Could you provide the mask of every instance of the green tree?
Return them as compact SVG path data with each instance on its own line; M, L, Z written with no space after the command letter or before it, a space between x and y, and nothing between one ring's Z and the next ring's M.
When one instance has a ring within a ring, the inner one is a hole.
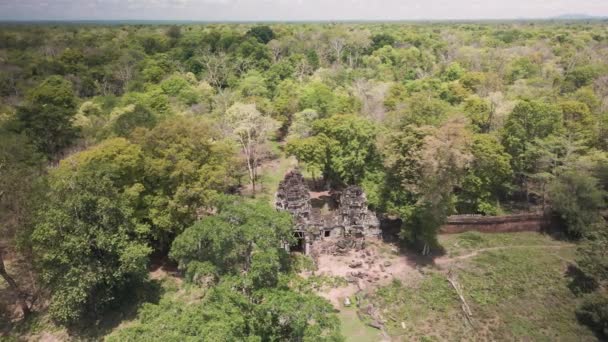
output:
M481 133L488 133L490 130L492 122L493 111L488 101L484 99L480 98L476 96L472 96L465 100L463 109L468 118L469 118L476 129Z
M186 230L175 239L172 246L170 256L179 262L181 268L187 271L193 265L198 266L200 262L207 262L214 266L219 275L242 275L251 288L274 287L278 282L279 271L282 267L281 261L284 257L286 252L284 246L292 241L292 229L291 216L285 212L278 212L266 203L262 202L246 202L239 198L226 197L218 206L216 215L204 218Z
M333 313L334 309L329 302L313 294L300 294L286 290L263 291L260 296L264 299L255 308L255 319L253 325L253 329L256 335L261 336L263 340L300 341L322 341L326 342L343 340L339 332L340 322Z
M30 217L33 212L37 197L41 189L40 180L43 169L42 156L36 152L35 148L25 136L16 134L6 131L0 125L0 276L8 285L13 297L25 316L29 315L31 305L28 301L28 296L5 267L3 256L9 250L9 246L16 246L17 238L21 240L28 237L28 232L26 228L30 223ZM18 273L27 274L27 270L21 268ZM12 253L19 252L15 248Z
M236 151L233 143L222 136L211 122L198 118L175 117L162 122L152 130L139 132L133 139L141 146L145 159L146 169L144 174L146 189L144 199L147 219L153 226L152 235L158 244L158 248L163 251L167 251L174 236L180 233L194 222L203 212L209 208L217 195L226 191L236 183Z
M595 125L595 121L590 111L588 106L584 103L576 101L565 101L559 104L564 115L563 116L564 127L567 135L572 139L585 139L591 142L595 140L594 133Z
M18 108L16 117L18 125L18 129L26 134L34 143L40 151L48 156L52 156L69 146L78 136L78 131L72 124L72 120L76 110L76 98L73 92L71 83L59 76L51 76L45 80L31 91L28 97L28 101L25 106Z
M262 26L257 26L250 29L247 33L248 36L251 36L256 38L260 43L265 44L266 44L276 37L273 31L269 26L265 25Z
M479 213L492 215L497 213L496 203L501 195L505 194L509 182L512 178L512 171L510 163L511 156L504 151L504 148L495 137L485 134L474 135L471 151L473 159L464 178L458 198L458 202L457 206L460 212L467 213Z
M152 128L157 122L157 117L147 108L138 104L132 104L124 107L120 107L113 110L107 124L112 133L117 136L126 137L130 135L132 131L138 127L143 127Z
M37 262L40 266L42 279L51 290L50 314L53 319L62 324L72 324L84 317L96 317L123 291L131 284L139 282L147 277L147 257L151 250L145 242L150 228L142 222L136 209L144 185L134 182L143 172L143 157L139 148L122 139L108 140L91 150L77 154L63 161L59 167L50 173L50 192L44 206L37 215L32 240Z
M263 115L259 112L254 104L248 104L236 103L227 110L226 115L226 124L230 127L235 138L238 143L245 158L246 162L253 195L255 196L260 153L260 146L265 143L272 133L278 129L279 125L274 119Z
M506 150L512 157L511 161L514 172L523 180L523 173L529 171L529 161L526 159L528 147L535 139L542 139L560 130L562 125L562 114L559 107L534 100L519 102L515 107L505 123L504 131L502 141Z
M556 177L549 189L549 194L552 210L557 213L564 223L568 233L575 237L581 237L593 230L596 225L603 222L599 210L605 206L604 200L606 193L599 188L597 179L583 172L571 171L566 171Z
M454 208L454 189L460 185L472 159L470 152L470 141L463 118L454 118L438 128L407 126L389 136L388 140L383 148L387 178L382 196L384 203L382 205L389 213L398 215L403 221L401 237L421 250L422 254L429 254L437 245L436 237L440 227Z
M323 173L326 180L334 181L349 184L355 184L363 179L366 172L378 166L378 156L375 145L376 141L377 128L370 121L354 115L336 115L329 118L315 121L313 125L313 136L293 144L290 151L299 154L302 162L317 166L319 162L323 163ZM320 144L320 148L315 147Z
M287 155L294 156L296 157L298 161L304 163L307 172L311 173L314 182L320 173L330 174L332 165L331 159L333 153L336 148L336 142L323 135L320 135L307 138L297 138L289 140L285 150Z
M300 109L312 109L318 112L321 117L325 117L333 113L334 95L331 89L325 84L319 82L315 82L307 85L302 89L302 93L300 97Z

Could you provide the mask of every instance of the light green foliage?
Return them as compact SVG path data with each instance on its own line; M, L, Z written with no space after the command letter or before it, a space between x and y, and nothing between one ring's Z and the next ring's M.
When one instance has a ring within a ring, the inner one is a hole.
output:
M313 124L315 120L317 120L319 116L317 112L310 109L306 109L293 115L293 121L290 127L289 132L288 139L299 138L306 138L312 135Z
M277 85L273 101L274 106L277 112L286 119L290 117L294 113L298 110L299 102L299 85L293 81L288 79L283 81Z
M329 87L322 83L316 82L308 85L303 88L300 100L300 107L303 109L309 108L315 110L323 117L327 116L333 113L332 107L334 99L332 91Z
M287 155L294 156L305 165L305 170L312 175L313 180L316 180L317 176L321 174L331 173L330 169L332 165L331 156L338 147L336 146L336 142L331 140L324 135L320 135L307 138L299 139L291 139L286 146L285 150Z
M535 139L542 139L560 130L562 123L562 114L559 107L534 100L520 102L516 105L506 122L503 137L503 143L507 151L512 157L512 166L514 171L520 174L530 169L528 162L525 158L529 143Z
M594 78L598 76L601 72L598 66L585 64L577 66L568 71L565 76L564 91L573 91L582 87L588 85L592 82Z
M190 87L190 84L186 78L178 74L174 74L161 82L160 86L165 93L170 96L176 96L186 89Z
M292 145L291 151L307 159L299 159L306 163L310 163L316 167L322 162L324 178L348 184L355 184L362 179L367 171L373 169L377 162L377 153L375 147L375 142L377 131L376 127L368 120L352 115L336 115L327 119L317 120L312 127L314 136ZM314 146L320 145L321 149Z
M73 91L71 83L63 78L58 76L51 76L44 81L30 92L29 97L30 102L35 106L51 105L52 106L73 110L76 104L76 98Z
M499 197L506 194L507 185L512 176L512 171L510 163L511 156L505 152L503 147L495 137L485 134L479 134L474 136L471 148L471 152L473 156L473 160L464 178L462 186L462 192L458 194L458 205L459 211L466 212L478 212L484 214L491 215L497 213L496 203Z
M465 71L466 70L462 68L459 63L455 62L456 63L451 63L445 70L443 73L442 78L446 81L454 81L459 79L464 75Z
M511 63L510 68L511 69L510 74L509 81L513 82L520 79L524 79L531 78L535 76L539 73L540 69L538 65L533 62L530 58L526 57L522 57L515 60Z
M577 139L585 139L590 142L594 141L595 129L596 123L590 112L589 108L585 103L576 101L566 101L559 104L563 114L564 127L568 136Z
M463 107L466 116L470 119L476 130L482 133L488 133L491 127L492 119L492 110L489 102L488 101L477 96L471 96L465 100Z
M144 186L134 181L143 174L143 157L140 148L121 139L108 141L92 150L78 154L62 162L59 168L53 171L50 177L50 191L46 202L37 215L36 224L32 237L32 242L36 259L42 270L41 276L45 284L51 289L52 299L50 314L60 324L72 324L84 317L96 317L110 304L117 294L131 284L141 281L147 276L146 270L147 256L151 251L145 240L150 228L142 222L136 211L138 198Z
M149 189L143 199L146 207L148 218L154 227L153 234L163 248L169 247L170 237L191 225L201 212L210 206L215 196L225 191L234 184L238 171L234 167L236 163L236 153L232 142L225 139L210 122L196 118L177 117L163 122L153 129L142 133L134 139L141 145L146 158L146 183Z
M466 88L474 92L477 92L485 81L487 76L483 73L479 72L466 72L460 79L460 81L463 85Z
M265 80L259 72L253 71L245 75L239 84L238 88L243 97L249 97L256 97L254 96L264 97L268 96L269 92L267 88Z
M434 98L430 93L416 93L407 100L405 112L400 118L401 124L404 125L410 124L419 125L438 125L445 117L448 110L448 104L440 99Z
M122 97L120 103L122 106L133 105L139 105L145 108L151 112L156 116L167 116L171 113L170 102L169 98L160 87L155 86L150 88L144 93L134 93L136 92L127 93Z

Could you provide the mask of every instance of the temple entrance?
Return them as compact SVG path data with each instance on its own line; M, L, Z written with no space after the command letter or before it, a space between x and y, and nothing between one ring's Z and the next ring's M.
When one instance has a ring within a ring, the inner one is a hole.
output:
M301 232L294 232L294 237L296 240L295 244L291 245L290 248L290 252L294 252L305 253L305 241L304 234Z

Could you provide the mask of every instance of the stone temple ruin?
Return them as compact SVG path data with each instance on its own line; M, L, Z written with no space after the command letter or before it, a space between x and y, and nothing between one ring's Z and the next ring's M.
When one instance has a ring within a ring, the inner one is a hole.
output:
M373 237L379 237L381 233L379 221L374 212L370 211L367 206L367 200L365 194L359 186L350 186L340 192L334 192L329 200L333 203L328 210L313 207L309 190L301 173L297 171L290 171L280 183L276 196L276 207L280 210L285 210L291 213L294 219L294 234L298 242L296 246L291 246L290 250L298 250L310 255L312 245L317 241L329 239Z

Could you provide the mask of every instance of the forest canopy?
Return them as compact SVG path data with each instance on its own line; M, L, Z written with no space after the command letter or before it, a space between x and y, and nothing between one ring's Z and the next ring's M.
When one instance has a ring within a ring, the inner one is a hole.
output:
M170 297L142 305L134 324L117 331L108 340L181 340L186 335L198 340L303 341L342 341L338 319L330 303L310 291L298 291L291 282L300 265L284 248L294 241L292 218L269 205L289 157L320 192L358 184L366 192L370 207L380 216L398 220L400 244L424 256L442 250L436 236L449 215L490 215L542 211L554 218L566 238L580 244L576 263L588 286L577 315L601 334L608 334L606 307L608 234L605 219L608 184L608 29L604 22L489 23L241 24L175 25L3 25L0 31L0 256L4 278L25 315L40 309L55 324L76 330L99 321L134 291L150 283L149 267L160 259L176 265L176 271L201 297L185 305ZM5 270L2 256L10 251L28 260L40 300L24 292Z

